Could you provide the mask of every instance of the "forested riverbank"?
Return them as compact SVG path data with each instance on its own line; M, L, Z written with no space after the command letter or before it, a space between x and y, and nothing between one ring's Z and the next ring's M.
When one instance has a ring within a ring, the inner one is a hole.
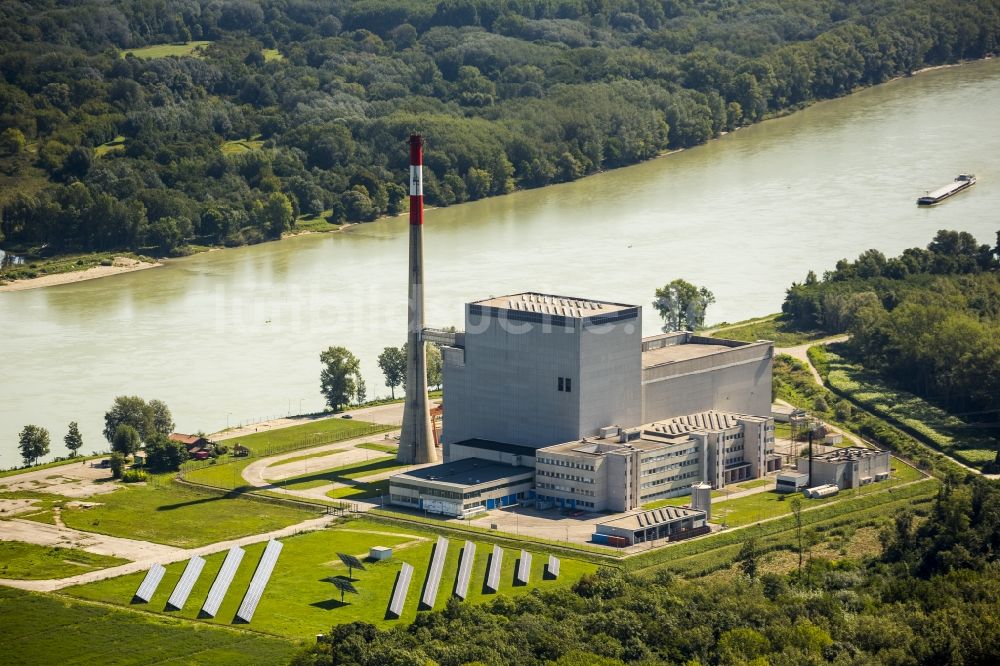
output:
M4 244L37 255L78 251L131 249L157 255L185 253L190 245L238 245L278 237L305 214L316 224L370 220L405 207L403 135L418 128L429 138L425 190L429 205L445 206L527 187L537 187L648 159L672 148L691 146L762 118L934 65L987 55L996 50L1000 21L988 0L959 5L919 0L860 7L848 2L770 4L759 0L742 4L634 2L612 7L581 0L524 3L391 1L345 3L291 2L152 2L115 7L88 1L69 7L40 0L5 4L0 62L0 114ZM198 45L147 48L191 39Z

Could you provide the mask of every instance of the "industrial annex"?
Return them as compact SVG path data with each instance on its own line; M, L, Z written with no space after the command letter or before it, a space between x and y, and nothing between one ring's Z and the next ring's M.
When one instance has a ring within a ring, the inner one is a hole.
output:
M678 332L642 338L639 306L525 292L466 304L464 332L455 333L425 329L424 340L442 344L444 393L447 397L442 443L445 462L390 477L391 503L457 517L516 503L592 511L628 512L654 500L690 493L693 484L705 483L716 489L780 469L780 457L774 454L774 425L771 413L772 342L745 343ZM673 508L669 510L626 517L650 539L705 526L706 511Z

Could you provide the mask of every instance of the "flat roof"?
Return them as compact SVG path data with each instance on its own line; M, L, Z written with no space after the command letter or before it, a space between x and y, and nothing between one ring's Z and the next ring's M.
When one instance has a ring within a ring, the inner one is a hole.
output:
M692 517L702 517L706 515L704 511L679 507L667 506L661 508L628 515L601 523L597 527L605 526L635 531L679 521Z
M860 447L846 447L815 455L813 459L828 462L841 462L857 460L862 458L875 456L886 452L878 450L868 449Z
M460 441L452 444L449 446L463 446L483 450L497 451L504 453L534 457L536 454L537 449L529 446L511 444L475 438Z
M533 292L525 292L516 294L495 297L473 302L473 304L494 308L579 318L590 317L633 309L638 306L576 297L571 297Z
M642 352L642 367L649 367L663 364L688 360L726 352L732 350L732 346L698 343L683 343L669 345Z
M515 466L473 458L468 458L460 460L422 468L390 476L390 482L394 480L404 481L408 479L444 483L462 487L475 486L524 475L530 475L533 479L534 469L523 466Z

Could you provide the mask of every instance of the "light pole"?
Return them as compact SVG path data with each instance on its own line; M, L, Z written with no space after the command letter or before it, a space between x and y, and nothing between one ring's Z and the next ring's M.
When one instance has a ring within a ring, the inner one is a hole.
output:
M226 429L228 430L229 428L229 418L232 413L233 412L227 412L227 417L226 415L227 423Z
M300 398L300 402L299 415L303 414L302 413L302 404L304 399L302 398Z

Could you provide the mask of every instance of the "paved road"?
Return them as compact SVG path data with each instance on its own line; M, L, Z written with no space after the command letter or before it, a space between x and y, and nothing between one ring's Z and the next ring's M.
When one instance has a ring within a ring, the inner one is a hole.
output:
M12 519L0 523L0 540L25 542L43 546L74 548L101 555L112 556L130 560L135 560L153 557L170 557L183 549L160 544L81 531L66 527L22 519Z
M816 369L809 360L807 351L810 347L821 344L826 345L834 343L846 341L849 337L848 335L842 335L824 339L792 347L775 347L775 353L780 354L786 354L804 362L807 366L817 384L823 385L823 380Z

